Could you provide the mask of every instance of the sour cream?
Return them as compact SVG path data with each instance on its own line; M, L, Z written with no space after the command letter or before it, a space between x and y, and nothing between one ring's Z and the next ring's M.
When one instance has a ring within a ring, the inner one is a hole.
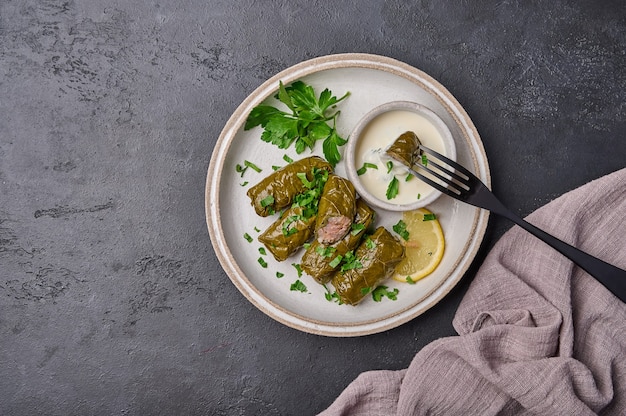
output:
M369 168L358 178L364 188L377 199L393 204L402 205L412 204L427 196L433 192L433 188L412 175L407 182L408 171L401 163L390 158L385 151L400 135L407 131L411 131L415 133L423 145L443 154L447 154L441 133L431 120L425 116L413 111L400 109L385 112L372 119L364 128L355 149L354 160L356 169L360 169L367 164L377 165L377 169ZM398 194L392 199L387 199L387 190L394 177L398 179ZM389 161L393 166L389 171Z

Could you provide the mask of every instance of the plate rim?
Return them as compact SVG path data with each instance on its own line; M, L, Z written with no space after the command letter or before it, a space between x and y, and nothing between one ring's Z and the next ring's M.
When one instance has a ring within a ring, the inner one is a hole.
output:
M470 238L466 244L470 246L459 258L453 270L456 274L451 281L449 276L437 286L420 302L378 320L371 320L363 322L334 324L305 317L284 308L263 295L249 280L240 268L223 237L218 194L222 171L215 168L226 155L241 124L247 116L248 109L263 102L275 91L279 81L289 83L308 75L335 68L367 68L391 73L415 83L417 79L426 81L426 89L447 108L454 110L451 115L469 141L470 155L481 179L491 188L490 168L484 146L476 128L466 111L445 87L423 71L390 57L364 53L343 53L323 56L306 60L282 70L262 83L239 104L224 126L217 140L210 159L205 186L205 213L207 226L214 251L224 271L238 290L256 307L271 318L289 327L308 333L337 337L350 337L367 335L385 331L401 325L422 314L435 305L457 285L472 264L481 245L488 225L489 211L476 209ZM484 161L483 165L478 164L477 152ZM444 287L434 298L430 297Z

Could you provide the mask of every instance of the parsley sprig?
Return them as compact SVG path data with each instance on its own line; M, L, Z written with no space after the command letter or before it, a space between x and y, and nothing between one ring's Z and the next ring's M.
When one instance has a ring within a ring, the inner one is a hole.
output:
M372 291L372 297L375 302L380 302L384 296L393 301L397 300L397 296L399 291L396 287L392 290L388 290L388 286L381 285Z
M336 120L341 111L333 111L337 104L349 96L349 92L338 98L328 89L323 89L318 99L313 88L301 81L296 81L286 88L281 80L276 98L286 105L291 112L283 111L272 106L262 104L254 107L248 117L244 126L244 130L248 130L260 125L264 128L261 139L266 142L272 143L282 149L288 148L295 142L295 151L299 154L308 148L313 150L316 142L322 140L323 153L327 161L334 166L340 161L339 147L345 144L346 140L339 136L336 130Z

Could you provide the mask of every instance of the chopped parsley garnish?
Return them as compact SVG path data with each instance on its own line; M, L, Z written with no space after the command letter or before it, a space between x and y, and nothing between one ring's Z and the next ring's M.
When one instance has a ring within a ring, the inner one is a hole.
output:
M284 222L282 228L282 232L283 236L289 236L294 234L298 232L298 228L294 225L294 226L291 225L301 220L304 218L300 215L292 215L287 218Z
M247 233L244 233L243 237L249 242L253 242L253 238Z
M416 284L416 280L415 282L411 277L412 276L406 276L406 282L410 284Z
M292 263L292 266L296 269L298 277L299 279L302 275L302 270L300 266L300 264L294 263Z
M371 288L369 287L364 287L360 289L361 293L361 294L366 295L371 291Z
M257 261L258 261L258 262L263 268L267 268L268 265L266 261L261 257L259 257Z
M329 246L325 247L320 245L315 248L315 252L320 255L320 256L329 258L333 255L337 248Z
M341 267L341 271L344 272L348 270L360 268L364 267L363 266L360 260L354 255L353 251L349 251L344 255L343 259L343 263Z
M436 215L432 213L428 213L430 214L424 214L423 219L423 221L429 221L434 220L436 219Z
M258 227L254 227L254 231L259 232L261 231Z
M414 178L414 175L410 173L408 174L407 175L405 179L405 182L407 182Z
M393 301L397 300L397 295L400 291L396 288L394 288L393 291L389 291L387 287L382 285L373 290L372 293L372 297L374 301L379 302L381 301L383 297L386 297Z
M428 159L426 154L422 154L421 157L421 161L422 165L427 166L428 163Z
M355 236L365 229L365 225L361 223L353 223L351 227L351 235Z
M288 163L293 163L294 160L287 155L286 154L283 156L283 160L287 162Z
M247 167L251 168L257 172L258 173L262 172L262 169L257 166L253 163L246 160L244 160L244 165Z
M248 116L243 130L248 130L260 125L264 130L260 138L266 142L271 143L282 149L286 149L295 144L296 153L300 154L308 148L313 150L316 142L322 140L323 153L327 161L334 166L338 163L341 157L338 148L347 142L336 133L336 120L340 112L334 110L338 103L348 97L349 92L339 98L333 96L330 90L324 89L318 97L312 87L301 81L296 81L286 88L280 80L278 93L275 97L285 105L291 111L283 111L271 106L262 104L254 107ZM327 123L331 122L332 126Z
M305 172L299 172L296 174L301 181L307 189L311 189L313 188L315 184L315 180L313 181L309 181Z
M329 266L334 268L338 266L341 262L344 256L338 255L330 262L329 261Z
M367 170L368 169L378 169L378 167L376 164L365 162L362 167L357 170L357 175L360 176L364 174Z
M272 165L272 170L275 171L279 170L283 167L276 165Z
M251 168L257 172L261 172L263 170L257 166L253 163L248 161L249 160L244 160L244 166L237 164L235 168L236 168L236 172L241 173L241 178L248 168Z
M308 291L308 290L305 284L301 282L298 278L292 285L291 283L290 290L293 291L299 291L304 293Z
M409 241L409 233L407 229L406 228L406 223L401 219L392 227L394 232L395 232L402 237L405 241Z
M271 205L275 202L275 199L273 195L268 195L260 201L260 205L264 208Z
M259 247L258 250L261 255L265 255L267 254L265 248L263 247Z
M339 296L336 292L331 292L325 284L324 287L326 290L325 297L327 301L332 302L337 302L338 304L342 304L341 298Z
M328 170L314 168L312 171L313 180L309 181L305 173L299 173L298 176L307 189L307 190L295 196L292 207L301 207L301 219L308 219L316 215L317 213L319 202L324 186L328 178Z
M278 278L282 278L284 275L285 274L277 271L276 273L276 277Z
M395 175L389 184L386 192L386 196L388 200L394 199L398 194L399 192L399 182Z
M368 237L365 240L365 244L367 249L371 250L375 248L376 247L376 243Z
M394 166L392 161L388 161L386 164L387 168L387 173L390 173Z

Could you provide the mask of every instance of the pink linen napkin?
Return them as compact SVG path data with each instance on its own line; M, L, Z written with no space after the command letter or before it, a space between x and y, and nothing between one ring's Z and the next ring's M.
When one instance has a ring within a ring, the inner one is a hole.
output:
M626 415L626 305L594 279L544 243L516 226L507 232L487 256L459 307L453 322L458 335L434 341L416 354L408 369L397 371L384 370L365 372L356 378L320 416L352 415ZM528 221L593 255L626 269L626 168L585 185L560 197L530 215Z

